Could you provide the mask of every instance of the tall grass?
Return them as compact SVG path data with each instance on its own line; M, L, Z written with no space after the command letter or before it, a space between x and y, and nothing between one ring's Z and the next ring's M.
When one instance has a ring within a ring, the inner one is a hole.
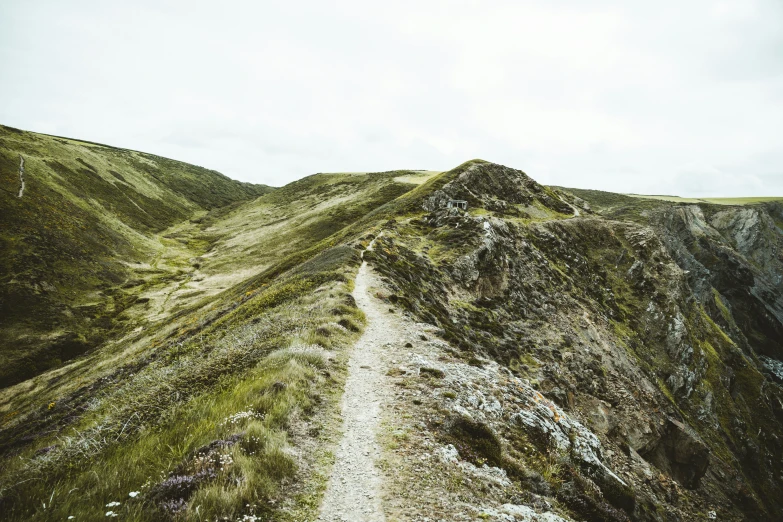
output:
M174 338L155 351L146 365L102 388L93 398L83 418L66 432L44 437L13 460L0 474L0 509L5 520L64 520L73 515L79 520L105 520L109 510L127 520L212 520L216 518L235 520L271 517L293 492L280 487L287 482L307 482L311 456L297 455L296 424L321 425L337 407L337 385L342 376L341 350L356 340L357 332L339 325L343 320L360 325L364 318L347 297L350 274L357 262L355 253L346 248L338 258L325 254L321 263L316 257L305 270L279 278L189 337Z

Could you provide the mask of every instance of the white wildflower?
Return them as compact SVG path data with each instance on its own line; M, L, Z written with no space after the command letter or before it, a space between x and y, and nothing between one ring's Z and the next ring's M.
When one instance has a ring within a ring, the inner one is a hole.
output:
M226 418L222 423L222 425L229 424L235 424L245 419L263 419L264 415L260 413L256 412L252 410L238 412Z
M134 498L141 493L138 491L133 491L129 493L129 497Z
M121 503L117 501L113 501L109 503L104 507L112 507L119 506Z
M119 515L113 511L109 511L104 515L107 517L116 517Z

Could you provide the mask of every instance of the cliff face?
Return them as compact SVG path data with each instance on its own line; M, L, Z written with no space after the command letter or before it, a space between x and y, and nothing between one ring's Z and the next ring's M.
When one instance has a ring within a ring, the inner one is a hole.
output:
M780 341L783 337L783 300L783 265L780 252L783 237L772 216L780 204L772 204L753 208L705 209L695 206L664 209L651 217L677 264L687 272L688 283L695 296L710 312L711 317L725 328L731 339L746 351L778 359L783 358Z
M720 519L773 518L782 513L780 460L783 455L783 363L783 320L780 205L737 207L659 204L641 210L631 198L624 210L613 207L610 217L591 212L590 207L601 210L600 203L539 185L519 171L477 161L463 166L419 200L426 213L407 222L388 222L372 258L395 291L395 298L421 319L441 327L443 338L460 347L463 358L490 357L527 382L551 404L551 416L536 414L536 408L516 406L508 392L501 393L504 414L496 417L474 407L469 415L501 438L508 469L532 465L518 450L520 436L533 443L543 454L557 454L564 468L543 492L578 516L593 520L690 520L714 515ZM468 212L444 208L448 199L468 200Z

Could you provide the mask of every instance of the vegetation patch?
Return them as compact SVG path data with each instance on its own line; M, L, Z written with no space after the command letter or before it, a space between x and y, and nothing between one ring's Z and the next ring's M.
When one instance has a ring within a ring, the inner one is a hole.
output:
M458 451L461 458L478 466L486 465L499 467L503 464L502 453L502 446L499 438L489 427L478 421L462 416L456 416L447 422L445 441L454 445Z

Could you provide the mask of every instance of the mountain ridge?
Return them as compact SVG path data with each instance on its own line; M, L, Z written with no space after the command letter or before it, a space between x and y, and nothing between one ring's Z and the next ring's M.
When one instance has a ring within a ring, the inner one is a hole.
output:
M415 519L423 514L450 520L626 520L773 519L781 513L779 463L783 455L783 257L783 203L720 205L649 200L597 191L542 186L520 170L472 159L447 172L423 175L414 171L314 175L265 193L249 195L208 209L195 203L179 218L180 199L173 197L170 225L155 232L136 220L140 240L128 247L131 275L111 283L112 330L89 348L0 391L0 507L10 520L104 519L109 505L128 520L316 520L325 491L345 492L327 485L341 432L341 400L344 384L366 370L381 387L376 458L363 463L382 499L375 506L390 519ZM56 176L115 177L84 150L54 148L48 163L34 159L28 168L32 181L43 164ZM350 363L365 330L384 335L367 324L381 316L390 330L369 369ZM11 166L7 134L0 134L3 176ZM134 181L139 166L131 161L115 172ZM447 208L451 199L466 200L468 209ZM12 277L29 284L34 279L20 271ZM89 231L72 234L89 246ZM353 286L362 265L361 288ZM330 496L329 505L348 505Z

